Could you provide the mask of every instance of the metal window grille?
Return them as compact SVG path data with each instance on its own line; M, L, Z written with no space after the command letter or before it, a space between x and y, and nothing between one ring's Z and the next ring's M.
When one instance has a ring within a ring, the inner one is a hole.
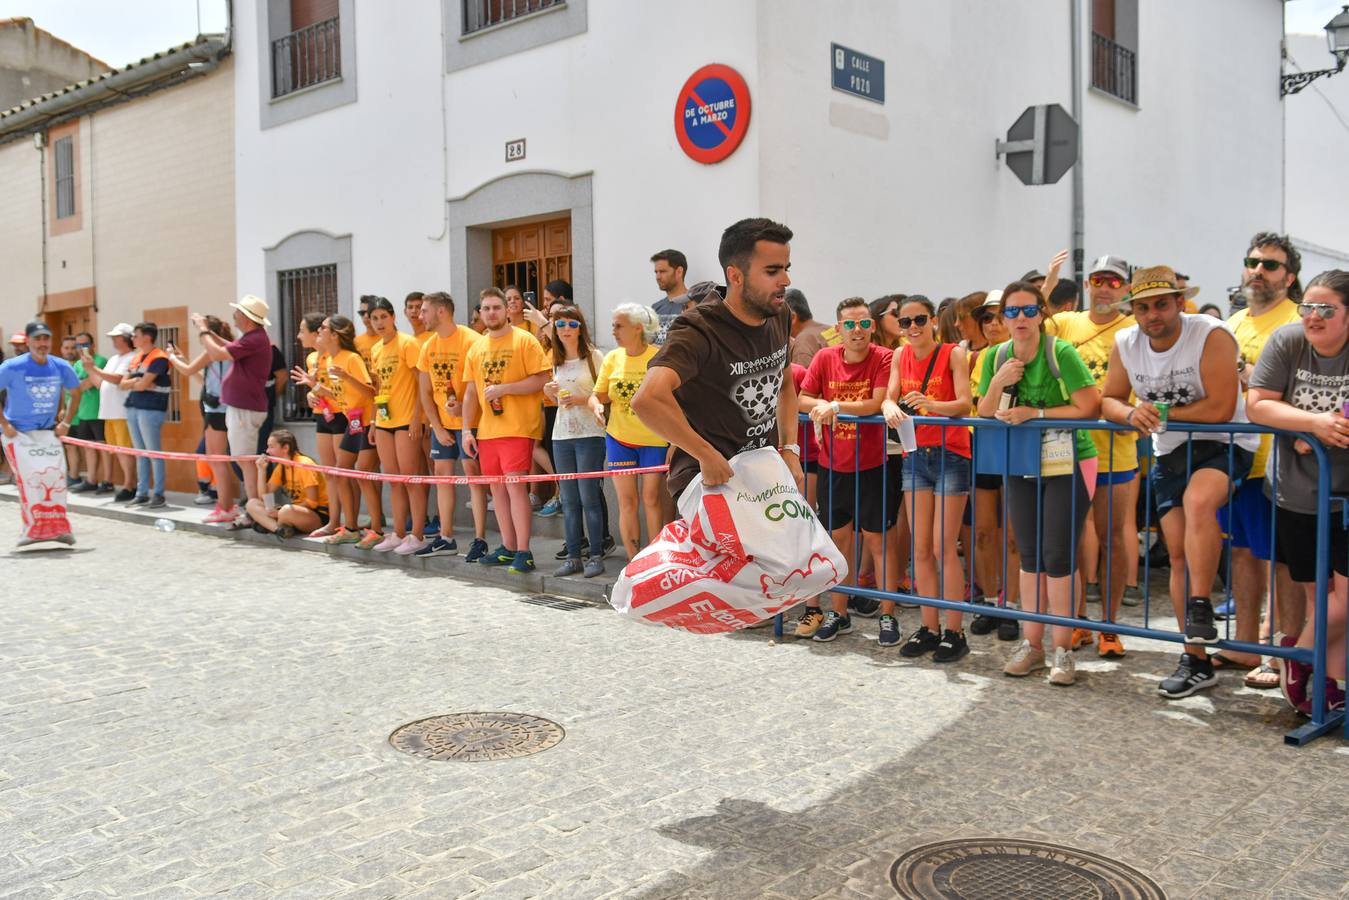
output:
M335 17L295 31L272 42L272 96L276 98L307 87L341 77L341 57L339 17Z
M171 384L167 414L165 423L178 423L182 421L183 393L186 387L186 379L179 378L177 371L174 367L170 366L169 373ZM180 339L180 329L176 326L160 326L157 333L156 345L162 349L166 349L170 345L182 347Z
M56 206L56 218L61 219L75 215L75 182L73 137L64 137L54 143Z
M282 271L278 273L278 294L280 298L281 348L288 369L304 364L308 352L299 343L297 338L302 318L307 313L314 312L329 316L338 314L337 269L335 264ZM283 416L286 420L310 421L314 415L307 403L307 389L292 380L288 383L284 397Z
M463 31L465 35L547 9L564 5L566 0L463 0Z
M1137 104L1136 53L1100 33L1092 33L1092 86L1132 104Z

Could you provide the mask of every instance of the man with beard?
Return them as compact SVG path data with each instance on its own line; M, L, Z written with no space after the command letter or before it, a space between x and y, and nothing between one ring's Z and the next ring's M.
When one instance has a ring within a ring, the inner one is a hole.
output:
M659 319L659 328L652 340L652 345L659 346L663 344L670 326L678 316L693 305L686 287L687 259L684 253L675 249L660 250L650 258L658 288L666 294L650 306Z
M764 218L748 218L729 226L722 236L717 256L728 284L725 301L700 304L682 315L672 324L663 347L648 365L647 375L631 406L649 428L675 446L669 474L669 491L676 498L700 471L707 486L725 484L733 474L728 459L741 452L767 446L777 446L800 491L805 486L797 440L797 400L794 382L785 376L790 332L790 313L784 297L789 281L791 229Z
M1167 423L1246 423L1246 415L1235 369L1237 343L1224 324L1208 316L1183 314L1184 293L1169 266L1137 269L1130 290L1137 325L1123 330L1116 338L1103 391L1103 418L1153 437L1156 459L1149 476L1164 538L1171 559L1170 594L1186 638L1185 649L1175 673L1158 684L1159 694L1169 699L1183 698L1217 683L1213 663L1203 648L1219 639L1209 596L1221 559L1222 537L1216 513L1246 478L1258 440L1256 435L1195 434L1169 429ZM1167 420L1163 420L1158 404L1166 404Z

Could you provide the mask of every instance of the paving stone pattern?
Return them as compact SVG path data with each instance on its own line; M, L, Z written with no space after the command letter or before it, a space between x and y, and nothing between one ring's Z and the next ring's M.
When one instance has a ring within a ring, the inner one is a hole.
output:
M678 897L889 897L892 861L916 844L957 837L1012 836L1061 842L1138 866L1176 898L1349 897L1349 750L1337 736L1296 751L1281 743L1295 719L1276 696L1245 690L1230 672L1215 691L1169 705L1154 695L1155 680L1174 666L1174 647L1133 640L1122 663L1082 656L1080 684L1068 690L999 675L1010 645L974 637L974 654L952 667L905 661L875 645L873 621L831 644L773 643L768 629L726 637L692 636L624 621L605 608L557 609L520 602L521 595L448 577L80 516L76 550L0 553L5 627L0 633L0 890L2 897ZM559 745L527 759L472 763L418 761L387 744L398 725L440 713L495 710L537 714L567 729Z

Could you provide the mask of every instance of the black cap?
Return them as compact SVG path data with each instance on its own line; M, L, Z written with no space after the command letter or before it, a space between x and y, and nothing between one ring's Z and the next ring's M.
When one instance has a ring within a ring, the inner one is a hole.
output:
M32 321L25 326L25 335L30 339L39 336L51 336L52 333L49 327L42 321Z
M1026 282L1042 281L1046 279L1046 276L1037 270L1033 269L1024 274L1019 280Z

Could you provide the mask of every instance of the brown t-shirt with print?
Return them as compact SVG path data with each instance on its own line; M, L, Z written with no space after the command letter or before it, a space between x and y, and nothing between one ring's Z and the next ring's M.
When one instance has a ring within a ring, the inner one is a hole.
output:
M778 399L788 359L790 311L784 303L778 315L758 326L750 326L737 319L724 302L702 303L672 322L663 346L647 367L671 367L683 382L674 395L693 429L728 459L740 452L778 444L777 410ZM681 448L674 449L668 483L671 494L677 497L700 470L699 462Z

